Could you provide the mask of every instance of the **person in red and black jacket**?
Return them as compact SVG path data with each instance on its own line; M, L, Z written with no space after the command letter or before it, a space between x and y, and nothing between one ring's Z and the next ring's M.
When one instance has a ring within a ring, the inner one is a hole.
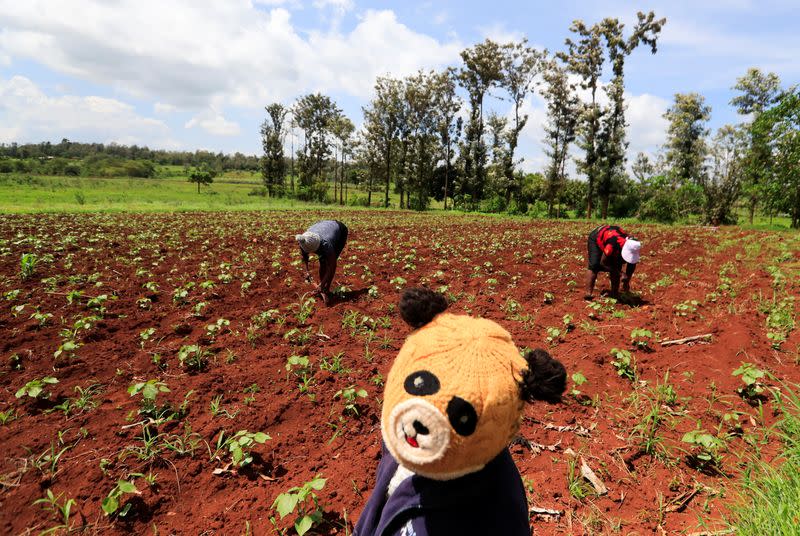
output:
M593 299L593 293L598 272L602 271L609 272L611 283L611 296L616 298L619 294L620 277L622 281L623 291L628 292L630 288L630 281L640 257L641 243L618 226L614 225L602 225L591 231L588 237L588 268L586 276L586 294L584 298L588 300ZM626 264L624 276L622 272L622 263Z

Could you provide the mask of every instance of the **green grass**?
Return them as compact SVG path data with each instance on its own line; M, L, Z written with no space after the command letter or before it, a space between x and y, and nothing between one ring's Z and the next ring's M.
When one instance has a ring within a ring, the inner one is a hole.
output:
M0 212L9 213L129 211L144 212L210 210L254 210L284 208L319 208L332 206L303 202L291 199L273 199L249 194L262 184L259 175L245 172L232 172L216 178L211 186L203 186L198 194L196 185L188 182L180 166L165 166L160 177L151 179L137 178L111 178L63 177L20 174L0 174ZM347 194L365 196L366 193L350 185ZM390 204L397 208L400 195L392 193L390 197ZM373 192L373 205L383 200L383 193Z
M776 430L783 442L783 450L778 460L770 464L757 460L752 461L746 471L741 483L741 497L739 502L732 510L734 516L730 524L732 529L739 536L786 535L798 535L800 525L800 399L795 392L785 388L780 405L783 416Z

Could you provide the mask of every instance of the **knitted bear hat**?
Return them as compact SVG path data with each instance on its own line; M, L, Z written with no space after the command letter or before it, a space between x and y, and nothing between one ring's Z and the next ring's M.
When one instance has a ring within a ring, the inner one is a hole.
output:
M398 463L417 474L439 480L453 479L480 470L506 447L517 433L526 401L540 400L557 401L566 386L566 370L544 350L535 350L521 356L509 333L494 321L446 313L447 302L442 295L426 289L407 289L401 298L400 311L404 320L416 329L403 345L387 377L382 410L382 433L385 444Z

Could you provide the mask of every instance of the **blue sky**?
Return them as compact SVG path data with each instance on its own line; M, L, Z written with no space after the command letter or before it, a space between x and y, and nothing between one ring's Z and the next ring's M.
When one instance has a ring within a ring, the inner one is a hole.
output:
M531 44L554 51L561 51L570 24L575 18L591 23L610 16L632 24L636 11L654 10L658 16L668 18L655 56L640 48L626 63L630 156L641 150L653 153L664 140L666 124L662 116L676 92L700 92L712 107L712 128L742 120L728 104L736 78L752 66L777 73L785 86L800 82L800 10L796 1L715 0L636 2L614 1L442 1L366 2L359 0L113 0L0 0L0 142L92 141L147 145L154 148L260 153L259 125L265 117L264 106L277 100L289 105L299 95L319 90L332 96L358 127L362 121L361 107L368 102L377 74L408 75L418 70L459 64L458 51L488 37L502 42L526 36ZM522 167L534 171L542 166L542 124L546 119L541 98L534 94L525 105L531 118L521 140ZM508 112L508 103L495 99L490 106L500 113Z

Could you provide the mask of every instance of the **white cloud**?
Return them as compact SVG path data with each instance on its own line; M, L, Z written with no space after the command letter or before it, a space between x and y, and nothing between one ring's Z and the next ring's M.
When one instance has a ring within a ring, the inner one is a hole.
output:
M186 109L202 109L221 98L222 106L259 108L271 101L288 101L307 91L344 92L358 96L370 95L376 75L388 73L403 75L421 68L438 67L457 61L461 44L455 41L444 42L414 31L398 21L392 11L365 11L352 31L341 33L337 30L300 32L294 27L288 10L278 6L266 11L255 6L251 0L232 0L224 2L179 0L166 3L156 0L121 0L111 3L99 0L73 0L66 2L0 0L0 56L36 61L57 72L97 84L113 87L117 91ZM348 0L322 0L328 8L350 9L353 3Z
M494 23L489 25L479 27L479 32L483 37L502 44L510 42L520 41L526 37L524 33L519 31L507 29L504 23Z
M159 120L138 115L132 106L114 99L94 96L81 97L68 95L55 97L48 96L27 77L15 76L8 80L0 78L0 131L0 142L38 142L45 139L58 140L63 137L90 141L138 143L162 147L175 142L168 138L169 130L166 124Z
M175 106L165 103L160 102L156 102L153 106L155 113L161 115L168 114L173 112L177 109Z
M235 122L227 120L222 114L215 110L211 109L189 120L184 127L188 129L198 127L213 135L222 136L234 136L239 135L241 130L239 125Z

